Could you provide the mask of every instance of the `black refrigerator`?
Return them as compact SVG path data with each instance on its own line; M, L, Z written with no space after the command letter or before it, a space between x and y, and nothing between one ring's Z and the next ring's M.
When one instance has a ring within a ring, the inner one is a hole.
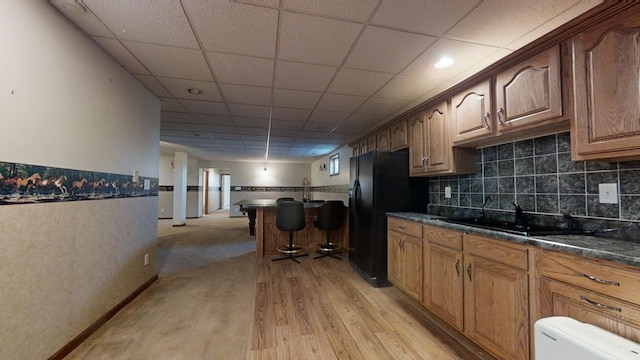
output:
M350 179L353 187L349 190L349 260L352 268L357 272L374 287L382 287L391 285L387 278L387 225L386 212L397 212L410 211L426 213L428 202L428 178L409 178L409 160L407 151L389 152L373 151L350 159Z

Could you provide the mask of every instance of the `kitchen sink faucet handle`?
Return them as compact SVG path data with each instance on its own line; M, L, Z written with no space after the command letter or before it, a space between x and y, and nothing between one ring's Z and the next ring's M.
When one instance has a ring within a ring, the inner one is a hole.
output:
M516 225L523 225L525 224L525 220L524 213L519 204L512 202L512 203L515 207L515 221Z

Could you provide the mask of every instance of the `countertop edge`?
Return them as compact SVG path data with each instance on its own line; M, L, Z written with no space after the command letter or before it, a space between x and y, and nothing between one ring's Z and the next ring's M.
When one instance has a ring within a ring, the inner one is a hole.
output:
M616 240L589 235L564 235L542 236L535 237L518 235L499 231L479 228L471 226L450 223L441 221L442 217L412 212L386 212L387 216L413 221L459 231L481 235L522 244L530 245L544 249L558 251L596 259L604 260L632 266L640 267L640 247L636 243L620 240Z

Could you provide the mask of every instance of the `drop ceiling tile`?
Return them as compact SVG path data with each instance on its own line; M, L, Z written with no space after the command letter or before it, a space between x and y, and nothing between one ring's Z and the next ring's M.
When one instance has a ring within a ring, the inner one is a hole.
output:
M212 76L201 50L196 50L148 44L138 43L127 41L123 43L145 67L155 75L159 76L179 78L207 81L213 80Z
M236 1L240 3L251 4L272 7L276 7L280 6L280 0L238 0Z
M158 77L158 79L164 86L174 97L184 99L190 99L208 101L223 101L215 82L209 82L190 80ZM201 90L201 94L192 94L187 91L192 88Z
M304 134L307 132L317 132L322 134L326 134L334 128L338 123L318 122L307 122L303 127L302 132L301 130L300 136L305 136Z
M153 76L147 75L134 74L134 76L139 81L148 89L155 95L159 97L171 97L171 95Z
M342 124L358 124L363 125L370 126L376 123L384 118L384 115L364 114L354 113L349 116Z
M407 103L407 101L395 100L391 99L373 98L368 99L357 111L359 113L369 114L388 115L392 113Z
M481 2L480 0L432 0L428 1L420 0L385 0L376 13L371 23L377 25L428 35L437 36L441 36Z
M139 61L121 44L119 40L107 38L93 37L92 39L128 71L133 74L150 74Z
M128 1L115 7L110 1L98 0L82 0L119 39L196 49L199 47L190 25L179 2L171 0L146 0Z
M379 73L375 72L342 68L338 73L332 82L327 91L339 94L354 95L369 96L373 94L377 91L394 76L391 74Z
M71 2L67 0L50 0L50 3L60 11L81 29L88 34L92 36L96 36L108 38L114 38L114 36L92 12L86 10L86 7L76 2Z
M216 125L233 126L234 124L232 119L230 116L218 115L196 114L192 114L192 118L193 118L195 123L207 124Z
M283 8L314 15L320 15L343 19L352 21L363 22L367 21L378 4L378 0L364 0L354 1L332 0L316 0L312 1L304 0L284 0L283 4Z
M401 74L430 78L438 84L452 77L468 68L476 65L479 60L483 59L496 52L498 48L490 46L476 44L460 41L448 39L439 39L435 44L421 55L404 70ZM450 67L442 69L435 68L434 64L444 56L452 58L454 62Z
M271 87L273 79L274 60L261 58L237 55L208 52L207 55L210 60L218 82L246 85L263 86Z
M370 126L362 124L357 124L341 123L335 131L337 132L344 133L357 134L361 134L367 131L370 127Z
M337 68L323 65L306 64L286 61L278 61L275 79L275 86L279 88L312 91L324 91L327 86L336 72Z
M329 123L336 124L342 121L348 117L350 113L346 112L342 112L326 111L317 110L312 113L308 121L312 122L323 123Z
M271 130L277 129L296 130L301 130L304 125L304 121L297 121L279 120L275 120L271 119Z
M401 100L413 100L426 92L433 87L440 84L442 82L434 82L434 80L429 78L422 78L413 76L397 75L379 91L375 95L376 97Z
M337 111L352 112L364 102L368 98L361 96L346 95L325 93L319 103L317 107L318 110L330 110Z
M369 26L357 43L344 65L351 68L391 73L398 73L410 63L428 47L435 42L437 38L429 36Z
M297 136L304 123L300 123L300 129L290 129L272 128L271 133L272 136L276 135L277 136L289 136L294 137L292 136Z
M322 93L318 92L314 92L297 90L278 89L274 89L274 95L273 104L274 106L291 108L310 109L314 109Z
M161 103L161 111L180 112L186 112L186 109L179 103L173 98L170 98L160 97Z
M514 51L530 43L575 18L601 3L601 0L591 0L589 1L580 1L574 6L554 17L550 20L514 41L506 46L510 49Z
M224 115L230 115L224 103L220 102L216 102L193 100L185 99L181 99L177 101L179 101L189 112L201 114Z
M238 127L237 130L243 140L263 140L266 142L267 129L262 128L244 127Z
M193 117L193 115L185 112L176 112L162 111L161 114L161 123L166 122L171 122L192 123L196 123L196 122Z
M311 110L296 109L288 108L273 107L272 115L272 119L303 122L306 121L311 113Z
M566 10L576 4L579 0L564 1L550 0L528 1L485 0L450 30L445 35L446 37L464 40L481 44L503 47L550 20L557 14ZM495 26L487 26L488 19L499 25L500 29L508 29L508 31L495 31Z
M244 117L234 117L234 122L237 126L244 127L268 128L268 119L263 119Z
M271 101L271 88L240 85L224 84L220 84L221 89L225 99L227 102L232 103L256 105L269 105Z
M288 12L283 12L281 16L281 28L279 36L278 58L280 59L327 65L333 65L337 66L341 64L355 41L363 25L342 21Z
M196 32L200 39L202 45L206 50L247 55L259 56L273 58L275 54L278 14L277 10L242 4L231 1L217 1L213 7L210 0L183 0L182 3L192 20Z
M250 105L244 104L228 104L230 112L232 116L260 118L268 118L269 114L269 107L267 106Z

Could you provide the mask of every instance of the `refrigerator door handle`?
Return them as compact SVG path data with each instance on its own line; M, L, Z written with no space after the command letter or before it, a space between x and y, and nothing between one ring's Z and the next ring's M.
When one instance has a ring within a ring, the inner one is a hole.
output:
M359 181L356 179L354 182L353 188L354 206L354 210L356 210L358 206L358 199L359 185Z

